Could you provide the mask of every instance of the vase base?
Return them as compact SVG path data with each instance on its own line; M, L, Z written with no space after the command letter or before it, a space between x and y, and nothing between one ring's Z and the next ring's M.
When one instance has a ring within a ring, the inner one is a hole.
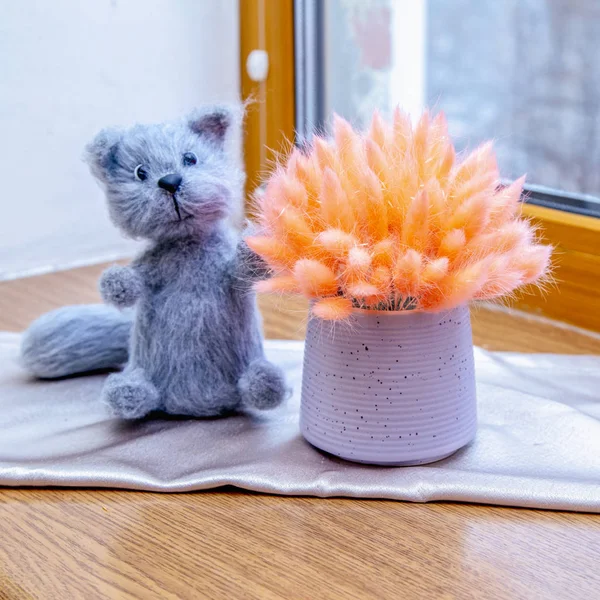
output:
M417 460L396 461L388 462L381 462L361 460L350 458L339 457L345 460L362 464L369 464L374 466L395 467L401 467L418 466L436 462L446 459L459 450L457 449L439 456Z
M451 456L466 446L469 442L455 449L436 456L420 459L415 459L392 461L367 460L358 458L345 456L322 449L307 440L311 445L324 454L350 462L367 465L387 467L405 467L425 465L443 460Z

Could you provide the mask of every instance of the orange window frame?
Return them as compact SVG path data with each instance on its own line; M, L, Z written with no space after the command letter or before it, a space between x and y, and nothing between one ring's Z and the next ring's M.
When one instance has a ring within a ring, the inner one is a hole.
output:
M294 0L240 0L240 58L242 99L248 103L245 125L244 155L247 176L246 189L247 196L259 186L278 154L289 149L290 141L294 139L295 117L294 44ZM250 79L246 67L247 56L255 49L266 51L269 58L269 68L266 82L256 82Z
M240 56L242 99L250 100L246 120L244 151L247 174L247 192L251 192L261 183L277 155L289 148L290 141L294 139L295 121L294 42L294 0L240 0ZM557 249L554 254L554 282L544 289L520 295L509 303L512 306L595 331L600 331L600 219L573 214L525 203L522 212L539 226L540 235ZM246 71L246 59L253 49L262 49L268 53L270 65L266 81L258 83L251 80Z
M539 235L555 247L553 262L553 283L542 290L526 295L520 295L514 302L515 307L536 313L594 331L600 331L600 219L529 204L524 204L522 213L539 226Z

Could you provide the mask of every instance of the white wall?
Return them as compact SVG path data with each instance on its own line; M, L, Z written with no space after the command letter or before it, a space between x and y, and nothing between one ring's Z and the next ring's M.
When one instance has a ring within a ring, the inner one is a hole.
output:
M175 117L202 102L238 100L239 94L238 0L22 0L0 2L0 279L105 260L133 253L135 244L122 238L108 220L102 193L80 158L84 146L102 126L158 121Z

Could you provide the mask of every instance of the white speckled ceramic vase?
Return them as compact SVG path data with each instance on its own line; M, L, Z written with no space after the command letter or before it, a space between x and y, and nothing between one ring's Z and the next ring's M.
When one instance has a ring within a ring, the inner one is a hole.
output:
M313 318L309 321L305 346L300 425L303 436L319 449L348 460L381 465L398 466L418 465L443 459L470 442L475 435L477 422L473 350L469 310L466 305L438 314L417 311L391 312L355 311L347 324L332 323Z

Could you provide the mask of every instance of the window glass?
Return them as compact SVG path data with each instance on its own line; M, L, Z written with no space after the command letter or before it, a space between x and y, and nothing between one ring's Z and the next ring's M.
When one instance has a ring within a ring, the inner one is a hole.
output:
M600 36L600 2L594 0L364 0L326 0L321 16L322 52L322 118L326 121L334 110L359 126L365 125L376 107L388 114L398 102L415 115L425 106L446 112L453 137L459 150L471 148L487 138L495 140L501 171L509 180L527 172L529 183L577 194L577 199L566 194L562 201L589 206L600 198L600 53L596 50Z

